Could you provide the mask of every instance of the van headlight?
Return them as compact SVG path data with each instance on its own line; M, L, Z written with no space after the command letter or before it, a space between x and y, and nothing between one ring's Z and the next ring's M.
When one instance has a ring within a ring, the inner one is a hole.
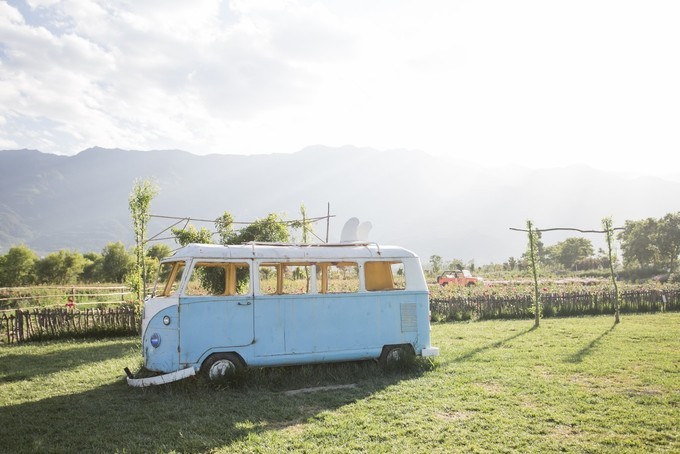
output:
M150 342L151 344L154 348L158 348L160 346L161 342L161 338L159 334L157 333L153 333L150 338Z
M170 317L167 315L165 316L164 316L162 320L164 325L169 325L171 321Z

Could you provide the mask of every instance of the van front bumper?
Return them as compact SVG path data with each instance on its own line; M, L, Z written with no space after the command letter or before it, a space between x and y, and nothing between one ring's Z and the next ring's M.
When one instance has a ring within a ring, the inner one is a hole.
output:
M153 377L141 378L135 378L127 377L127 384L133 387L146 387L156 385L160 385L169 383L187 378L196 374L194 367L191 367L177 371Z

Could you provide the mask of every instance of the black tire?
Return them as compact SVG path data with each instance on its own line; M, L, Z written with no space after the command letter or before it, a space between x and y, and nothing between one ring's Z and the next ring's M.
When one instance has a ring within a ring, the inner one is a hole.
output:
M476 286L475 285L475 283L473 282L469 282L465 285L468 287Z
M440 284L442 287L443 287L447 286L448 282L444 282Z
M413 356L414 354L412 346L408 345L388 345L383 347L382 353L379 359L380 364L385 368L388 369L396 367L404 363L406 359Z
M242 359L237 355L233 353L216 353L209 356L203 363L201 367L201 372L205 378L211 381L216 381L226 379L234 376L245 368L245 365Z

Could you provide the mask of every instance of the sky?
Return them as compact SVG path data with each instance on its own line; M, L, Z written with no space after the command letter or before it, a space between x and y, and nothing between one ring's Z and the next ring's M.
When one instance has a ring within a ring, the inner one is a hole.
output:
M500 167L514 165L535 168L584 164L603 169L661 175L680 169L680 5L679 1L579 0L566 1L448 0L191 0L102 1L98 0L0 0L0 149L30 148L69 156L92 146L131 149L180 149L198 154L221 153L237 154L292 153L311 145L372 147L379 150L408 149Z

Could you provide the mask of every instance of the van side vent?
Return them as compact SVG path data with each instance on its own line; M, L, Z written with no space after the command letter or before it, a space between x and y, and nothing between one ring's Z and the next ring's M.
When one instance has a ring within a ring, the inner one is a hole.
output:
M401 303L401 333L412 332L417 332L417 318L416 303Z

